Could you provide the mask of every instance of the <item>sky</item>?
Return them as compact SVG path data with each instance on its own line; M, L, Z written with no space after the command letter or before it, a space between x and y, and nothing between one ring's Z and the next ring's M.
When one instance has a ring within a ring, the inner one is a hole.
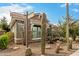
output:
M47 19L48 19L50 23L55 24L57 24L59 19L60 21L62 18L62 16L66 16L66 4L64 3L0 3L0 17L1 19L4 15L7 19L7 20L9 24L11 20L10 13L10 12L14 12L23 13L27 11L32 12L39 13L43 12L46 13L47 17ZM73 17L75 19L79 19L79 4L78 3L72 4L74 3L71 4L70 2L69 7L69 15Z

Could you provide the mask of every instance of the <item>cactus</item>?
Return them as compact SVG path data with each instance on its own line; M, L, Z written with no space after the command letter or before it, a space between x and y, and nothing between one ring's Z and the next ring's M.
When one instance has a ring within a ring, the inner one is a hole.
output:
M69 42L69 12L68 3L66 3L66 12L67 18L66 25L67 23L66 28L66 35L67 45L67 49L68 51L70 47Z
M42 13L41 16L41 52L43 56L45 53L45 46L46 34L46 17L45 13Z

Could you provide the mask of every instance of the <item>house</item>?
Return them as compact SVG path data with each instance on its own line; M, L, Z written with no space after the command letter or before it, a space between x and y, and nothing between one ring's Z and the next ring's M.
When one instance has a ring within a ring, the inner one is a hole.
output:
M23 14L18 13L14 12L11 12L10 14L11 18L10 27L11 30L14 34L14 42L17 43L23 43L24 37L24 32L25 34L24 29L24 20L26 20L26 16ZM40 41L41 37L41 22L40 15L42 14L38 13L32 13L28 15L28 19L30 20L30 30L29 28L31 36L30 38L32 39L30 40L29 41L29 42L33 42ZM47 21L46 22L48 28L48 20L46 18Z

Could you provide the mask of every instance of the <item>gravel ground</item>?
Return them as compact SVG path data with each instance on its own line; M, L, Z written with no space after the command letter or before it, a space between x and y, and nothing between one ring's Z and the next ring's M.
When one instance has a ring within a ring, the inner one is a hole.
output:
M46 44L47 47L51 46L49 47L51 48L46 48L45 50L46 54L44 55L49 56L69 56L70 55L79 49L79 43L73 43L73 49L69 51L66 50L66 44L62 44L61 47L62 45L62 51L61 49L59 53L55 53L56 46L56 42L55 44ZM25 50L26 46L22 45L20 45L10 44L9 48L4 50L0 50L0 56L25 56ZM32 53L32 56L41 56L41 48L39 47L41 47L40 43L32 43L28 46L31 47L33 55ZM13 49L13 47L18 47L15 49Z

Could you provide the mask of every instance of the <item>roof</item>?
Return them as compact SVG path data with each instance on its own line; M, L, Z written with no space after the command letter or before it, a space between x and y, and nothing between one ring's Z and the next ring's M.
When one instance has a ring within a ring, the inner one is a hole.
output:
M11 20L10 25L9 23L10 29L12 27L14 23L18 20L19 21L24 21L26 18L27 17L23 14L17 13L15 12L11 12L10 15L12 19ZM34 12L30 13L28 16L28 20L29 19L33 18L32 19L37 16L38 16L38 19L40 19L40 15L42 14L38 13L32 13Z

